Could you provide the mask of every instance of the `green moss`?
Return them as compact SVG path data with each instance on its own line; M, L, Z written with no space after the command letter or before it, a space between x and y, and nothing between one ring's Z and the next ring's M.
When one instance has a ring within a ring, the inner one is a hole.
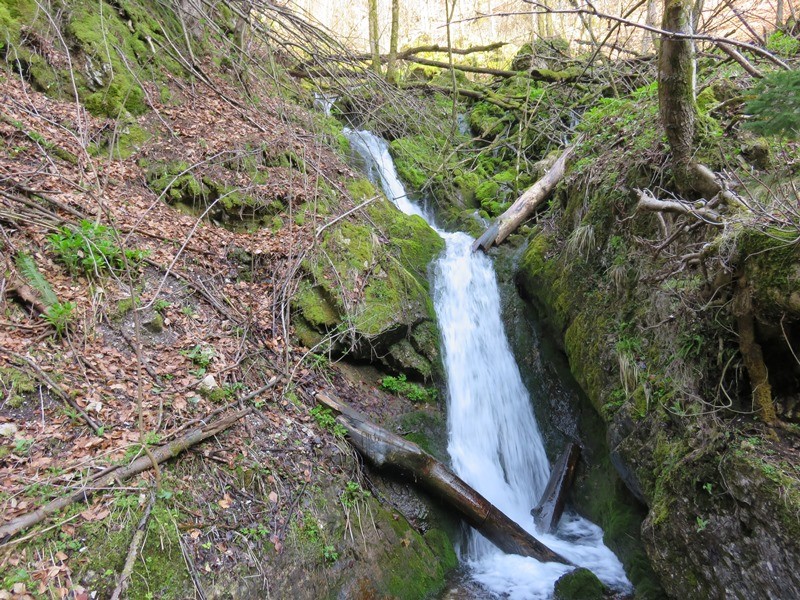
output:
M429 139L422 136L399 138L390 143L390 150L393 157L398 174L407 185L416 190L422 189L426 184L431 174L441 162L441 157Z
M593 572L583 568L579 568L563 576L556 581L554 589L554 600L601 600L605 598L606 588Z
M494 104L486 102L477 102L469 114L469 122L473 132L479 137L487 139L491 139L497 136L504 131L509 117L503 110Z
M421 377L430 377L438 362L438 353L431 352L431 346L416 342L401 344L396 332L405 330L409 335L418 324L435 319L428 291L427 267L443 248L443 241L420 217L404 215L383 198L372 203L365 209L371 225L344 220L325 231L319 248L303 262L309 277L309 286L302 286L293 307L304 322L300 325L306 341L311 341L310 329L323 336L337 329L351 328L356 340L365 338L372 347L367 356L381 355L385 365L397 370L403 364ZM343 297L343 291L360 290L355 300ZM307 295L313 288L315 296Z
M448 535L440 529L433 528L426 532L423 536L427 544L438 558L445 573L455 569L458 565L458 558L456 554L452 543Z
M146 598L181 599L191 596L193 588L190 577L183 558L176 525L179 515L173 510L165 507L158 502L151 513L147 528L146 542L135 565L128 592L129 598ZM116 521L98 521L84 524L76 535L82 539L86 552L76 554L78 563L72 565L73 571L85 578L88 583L104 597L110 595L116 585L116 574L121 572L138 519L138 497L132 495L119 497L119 502L113 514ZM131 511L134 506L137 510Z
M800 260L800 251L796 243L797 235L795 231L774 228L764 231L748 228L742 230L737 238L737 246L753 296L753 303L758 315L766 322L781 319L784 313L800 314L800 270L797 265Z
M357 179L348 180L346 184L347 189L354 201L358 202L362 202L377 195L377 192L375 188L369 180L365 178Z
M411 528L404 519L394 519L390 514L386 517L401 540L380 562L382 578L378 586L385 595L400 600L416 600L432 597L443 589L445 584L445 564L452 564L452 558L447 551L443 557L438 557L420 534ZM445 550L442 536L433 535L433 539L437 544L440 551ZM449 549L452 553L452 544Z
M36 391L36 381L23 370L11 367L0 367L0 388L2 388L6 403L13 408L19 407L23 403L26 396L32 394Z
M312 286L306 281L302 281L298 290L294 298L294 304L309 325L313 327L334 327L341 317L339 311L325 298L323 289L319 286Z
M442 460L447 460L447 441L446 424L441 413L426 409L403 414L392 422L392 428L402 432L403 437L417 444L425 451Z

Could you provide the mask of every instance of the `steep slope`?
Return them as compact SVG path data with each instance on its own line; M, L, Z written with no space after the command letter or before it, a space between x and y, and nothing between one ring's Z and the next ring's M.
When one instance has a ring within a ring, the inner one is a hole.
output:
M320 389L339 395L380 421L399 419L413 435L436 410L376 391L378 373L338 369L330 360L346 352L363 362L372 360L431 379L437 370L437 333L428 298L426 268L442 244L424 222L402 215L344 162L347 146L338 123L311 110L313 97L281 73L278 48L223 5L183 12L152 2L59 2L47 6L20 0L0 5L2 123L0 152L3 326L0 330L0 480L0 532L40 506L83 490L76 503L0 543L0 588L21 597L110 597L131 558L127 597L327 597L422 597L444 586L444 573L456 566L451 541L425 518L426 507L416 500L416 529L363 474L328 413L314 409L314 396ZM95 490L94 475L124 470L135 458L157 456L168 444L233 415L238 417L208 443L127 481L108 479Z

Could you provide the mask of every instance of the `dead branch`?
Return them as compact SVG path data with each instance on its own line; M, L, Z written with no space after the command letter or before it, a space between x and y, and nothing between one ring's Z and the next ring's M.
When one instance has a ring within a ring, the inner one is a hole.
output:
M22 531L39 523L77 501L86 501L96 489L111 487L115 482L118 484L153 467L150 456L142 456L124 467L101 473L98 477L92 479L84 486L65 496L56 499L36 510L21 516L0 527L0 545L8 543L9 539ZM189 448L227 429L245 416L252 412L252 408L248 408L216 421L203 428L193 430L177 440L153 450L152 455L155 460L159 464L177 456Z
M756 78L763 78L763 74L739 52L733 47L728 44L721 42L717 42L716 44L718 48L741 66L747 73Z
M38 379L54 392L60 399L78 413L81 417L94 432L95 434L99 435L100 427L58 384L53 381L51 377L34 362L30 359L0 345L0 351L10 356L27 364L35 373Z
M452 68L459 71L508 78L516 76L525 76L538 81L553 82L571 82L579 79L579 74L571 71L552 71L545 69L540 69L534 68L521 71L515 71L482 67L476 67L468 65L458 64L453 64ZM415 57L410 57L405 59L409 62L449 70L452 66L447 62Z
M137 554L143 542L149 519L156 497L155 493L151 492L150 498L143 515L132 538L126 558L123 569L120 575L119 581L111 596L111 600L118 600L124 594L128 587L130 577L133 571Z
M723 227L720 214L712 209L705 203L699 203L695 206L683 202L672 200L661 200L656 198L647 190L637 190L639 200L636 207L637 212L639 210L653 212L668 212L678 214L691 215L715 227Z
M493 245L499 245L543 203L564 175L567 166L576 145L572 145L563 152L546 174L527 190L501 215L494 222L472 246L473 251L480 249L486 251Z

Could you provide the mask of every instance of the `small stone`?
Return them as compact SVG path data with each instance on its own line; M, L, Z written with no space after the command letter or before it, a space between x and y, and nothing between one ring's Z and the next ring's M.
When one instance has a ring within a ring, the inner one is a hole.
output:
M210 391L215 389L219 387L213 375L208 373L201 381L198 387L202 391Z
M11 423L4 423L0 425L0 437L12 437L18 432L18 428L15 424Z

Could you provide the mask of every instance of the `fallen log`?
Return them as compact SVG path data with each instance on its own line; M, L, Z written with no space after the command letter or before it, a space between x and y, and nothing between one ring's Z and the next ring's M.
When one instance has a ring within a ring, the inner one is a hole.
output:
M473 251L480 249L486 251L493 245L499 245L503 241L539 207L563 177L566 170L566 166L573 153L575 145L573 145L565 149L545 175L526 191L501 215L494 222L472 246Z
M151 451L152 456L141 456L126 466L105 470L95 478L89 480L86 485L72 491L68 494L55 499L36 510L22 515L0 527L0 546L8 542L11 537L55 514L76 501L88 501L95 490L102 490L117 482L121 482L153 467L154 463L159 464L178 455L190 447L224 431L245 416L252 412L253 408L247 408L232 415L222 418L203 427L195 429L178 439Z
M378 426L350 407L323 394L317 394L317 401L322 405L338 413L336 419L347 431L349 442L377 467L391 466L414 475L415 481L457 510L467 522L504 552L533 558L545 562L556 562L572 565L570 561L551 550L532 536L493 505L443 464L415 444Z
M538 504L531 511L538 530L550 533L554 532L562 515L568 494L573 483L576 469L581 454L580 447L576 444L570 442L554 465L547 485Z

